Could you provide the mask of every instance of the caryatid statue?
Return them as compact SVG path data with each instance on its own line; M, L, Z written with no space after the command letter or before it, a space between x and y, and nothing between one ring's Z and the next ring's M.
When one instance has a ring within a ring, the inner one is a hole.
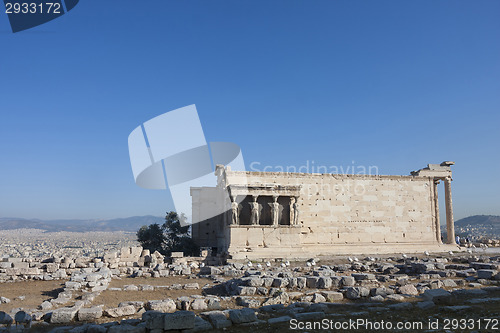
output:
M293 205L294 217L293 223L294 225L298 225L299 223L299 210L298 206L299 206L298 202L298 198L299 197L295 198Z
M232 225L238 225L239 223L239 217L240 209L239 205L236 201L236 197L232 197L231 208L232 213L231 222Z
M271 208L272 220L272 224L273 226L277 226L279 225L279 221L280 205L277 201L278 197L279 196L273 196L273 201L274 202L270 203Z
M259 225L260 215L259 203L257 203L257 196L253 196L253 202L250 202L251 210L251 224L254 225Z
M290 200L290 225L293 225L295 222L295 211L294 213L295 205L295 197L291 197Z

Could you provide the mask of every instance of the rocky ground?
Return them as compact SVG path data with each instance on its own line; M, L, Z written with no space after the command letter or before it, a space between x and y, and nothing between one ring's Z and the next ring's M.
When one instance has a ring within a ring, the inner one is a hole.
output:
M386 325L415 325L399 331L500 331L500 257L498 252L481 249L456 253L362 257L316 258L301 262L273 261L233 263L215 266L216 258L183 258L178 253L169 258L137 248L122 248L120 253L109 253L101 258L91 258L87 261L74 260L64 263L53 257L51 269L39 268L38 275L21 275L13 282L0 284L0 309L13 318L22 310L28 313L33 321L32 332L156 332L179 330L187 332L216 330L241 331L270 331L296 329L311 331L317 329L353 331L392 331ZM50 280L51 273L62 277L61 269L67 276Z

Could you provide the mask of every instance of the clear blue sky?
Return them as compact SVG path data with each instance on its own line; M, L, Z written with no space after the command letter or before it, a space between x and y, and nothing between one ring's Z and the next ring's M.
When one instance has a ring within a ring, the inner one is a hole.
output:
M318 165L376 165L381 174L406 174L427 164L455 160L453 189L455 218L476 214L500 214L499 143L500 139L500 0L469 1L382 1L293 1L246 1L82 0L71 12L42 26L15 34L11 33L6 14L0 13L0 121L0 217L51 218L103 218L150 214L159 215L172 208L168 192L140 189L134 182L128 156L127 137L136 126L164 112L195 103L208 141L234 142L241 146L247 167L255 160L263 165L303 165L309 160Z

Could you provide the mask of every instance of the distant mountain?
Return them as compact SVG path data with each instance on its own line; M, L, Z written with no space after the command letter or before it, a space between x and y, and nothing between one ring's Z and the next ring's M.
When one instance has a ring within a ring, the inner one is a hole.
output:
M0 218L0 230L25 229L41 229L50 232L66 231L77 232L102 231L119 231L136 232L141 226L155 223L162 224L165 217L149 216L137 216L125 218L107 219L98 220L98 219L81 220L77 219L57 220L24 219L20 218ZM455 221L456 228L469 228L492 229L495 235L500 229L500 216L486 215L475 215Z
M141 226L156 223L162 224L164 221L164 217L150 216L138 216L123 218L96 220L78 220L74 219L62 220L45 220L33 219L11 218L0 218L0 230L24 229L26 228L33 229L42 229L48 232L68 231L75 232L104 231L121 231L136 232Z
M471 216L455 221L455 226L463 227L467 226L471 226L475 227L479 225L488 226L500 227L500 216L488 215L474 215L476 216Z
M461 219L455 222L455 230L457 234L463 237L472 237L473 239L488 238L493 238L495 239L500 238L500 216L486 215L476 215Z

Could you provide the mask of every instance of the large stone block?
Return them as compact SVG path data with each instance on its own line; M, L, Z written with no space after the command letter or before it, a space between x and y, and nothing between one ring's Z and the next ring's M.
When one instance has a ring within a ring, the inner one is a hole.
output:
M247 285L251 287L261 287L263 284L263 280L261 278L257 277L250 277L247 281Z
M213 327L208 321L203 319L200 317L196 316L195 319L195 324L193 329L188 330L184 330L183 333L187 333L205 331L211 330L214 328Z
M200 268L200 274L203 275L216 275L221 274L221 272L219 268L212 266L205 266Z
M0 269L3 269L12 268L12 263L10 262L0 262Z
M190 306L192 310L199 311L205 311L209 308L208 307L206 300L202 298L198 299L196 299L192 302Z
M368 288L362 287L348 287L345 291L345 297L349 299L358 299L362 297L366 297L368 296L370 292Z
M229 317L231 321L235 324L247 323L256 321L257 319L256 315L255 314L255 310L248 308L243 308L245 309L231 310L229 312Z
M118 305L118 307L122 307L131 305L134 306L137 311L138 311L144 306L144 302L142 301L128 301L124 302L120 302Z
M274 281L274 278L262 278L264 287L268 287L267 288L271 287Z
M165 314L157 311L147 311L142 314L142 319L145 323L146 328L149 330L163 330L164 324L164 318Z
M237 289L237 294L240 295L248 295L250 296L255 294L257 288L255 287L242 286L238 286Z
M65 283L65 287L69 290L78 290L82 288L82 284L78 282L68 281Z
M22 269L26 269L30 268L28 262L14 262L13 265L14 268Z
M215 329L222 329L226 327L230 327L232 325L232 321L227 318L225 313L222 311L208 311L210 312L205 312L201 314L208 319L211 323Z
M439 288L440 289L430 289L425 291L423 295L424 300L432 301L437 304L440 303L448 304L451 303L453 297L451 293L443 289Z
M108 329L107 333L146 333L146 329L144 326L140 325L135 326L127 324L119 324L121 325L116 325L112 326ZM151 333L155 331L150 331Z
M302 289L306 287L307 283L307 278L305 277L297 277L297 287L298 289Z
M263 231L263 242L267 247L279 246L281 245L281 241L280 232L279 228L264 228Z
M416 287L412 284L406 284L408 285L404 285L398 288L398 292L401 294L412 295L418 295L419 293Z
M50 318L50 322L54 324L64 324L72 322L74 320L79 309L75 307L70 307L72 308L61 308L53 311L51 316Z
M306 284L307 288L317 288L317 283L319 278L317 277L307 277L307 281Z
M102 307L98 306L90 308L83 308L78 311L77 315L78 321L94 321L102 317L103 312Z
M304 313L295 313L294 316L297 320L302 321L313 321L320 320L326 317L324 312L306 312Z
M355 278L351 276L343 276L341 279L341 286L348 287L354 286L355 284Z
M317 282L317 287L321 289L328 289L332 287L332 280L330 277L326 276L322 277L319 277L318 281Z
M356 281L369 280L375 280L375 275L370 273L354 273L350 275L355 278Z
M176 311L176 306L175 302L171 299L167 299L163 300L152 300L147 302L145 308L148 310L152 310L167 313L171 313Z
M264 234L263 229L259 228L253 228L248 230L247 237L247 246L252 247L263 247L264 245Z
M47 273L52 273L56 272L59 268L59 264L55 263L48 263L45 265L45 269Z
M287 278L275 278L273 281L272 287L280 288L284 288L288 286L289 282L289 279Z
M301 228L286 228L280 230L280 245L283 247L296 247L300 245L301 238L300 229Z
M108 329L104 326L99 325L95 324L93 325L89 325L87 328L86 333L106 333Z
M168 313L164 315L164 325L163 329L167 331L168 330L177 330L190 329L194 328L195 324L195 316L194 312L188 311L179 311L172 313Z
M126 305L128 306L124 306L115 308L109 308L104 311L105 314L110 317L115 318L132 315L136 313L136 308L132 305Z
M477 275L478 279L491 279L498 273L496 270L488 269L480 269L477 271Z
M237 248L240 247L240 248L248 246L247 245L247 237L248 229L250 228L231 228L230 231L229 229L230 233L231 246L233 246Z
M325 297L327 302L335 302L343 300L344 296L341 292L331 291L322 291L321 294Z

